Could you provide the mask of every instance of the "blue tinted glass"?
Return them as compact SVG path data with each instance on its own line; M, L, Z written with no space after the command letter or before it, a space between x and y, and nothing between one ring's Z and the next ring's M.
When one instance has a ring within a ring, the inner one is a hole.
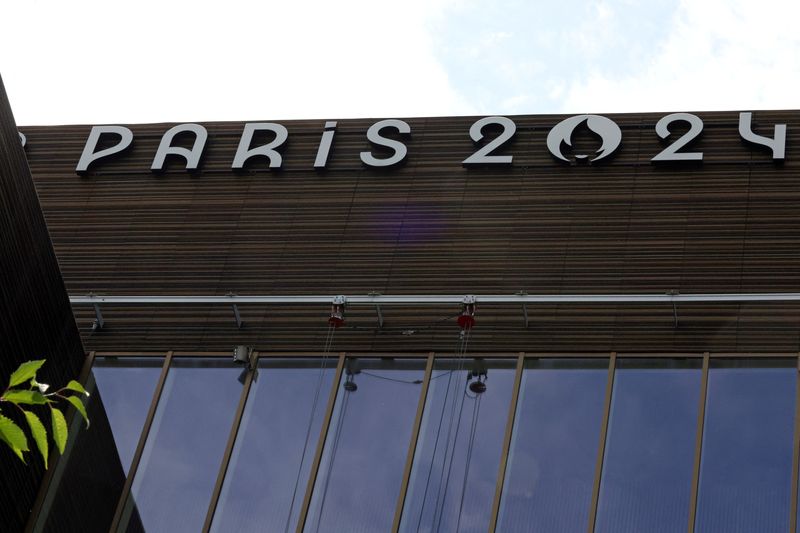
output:
M73 426L78 432L72 431L63 457L58 461L41 513L33 530L37 532L109 531L125 481L153 396L164 361L163 357L97 357L85 388L91 393L85 404L91 424L87 430L80 420L75 420ZM49 429L49 418L43 421Z
M201 531L219 469L223 452L229 435L242 388L239 378L242 370L227 360L195 359L173 359L134 481L126 512L137 512L144 531L153 532ZM132 519L129 530L138 530L138 524Z
M163 358L97 358L92 369L98 392L106 412L123 469L127 475L144 423L163 364Z
M796 360L712 360L709 374L695 532L699 533L784 532L789 530L794 414L797 375Z
M518 403L497 528L497 532L549 533L586 531L587 527L600 434L609 363L607 359L587 360L552 360L526 361Z
M252 384L235 445L212 525L212 531L238 533L247 531L294 532L302 503L335 372L336 358L322 360L296 359L289 360L261 359L257 378Z
M701 379L701 360L654 360L618 359L613 390L595 532L616 533L622 531L639 531L651 533L682 531L687 527L689 512Z
M390 532L424 375L425 360L400 360L354 359L347 362L347 370L342 377L332 418L305 528L307 532L354 533Z
M436 360L427 398L400 530L406 532L458 531L463 532L485 532L489 527L507 417L514 382L516 361L512 360L451 360Z

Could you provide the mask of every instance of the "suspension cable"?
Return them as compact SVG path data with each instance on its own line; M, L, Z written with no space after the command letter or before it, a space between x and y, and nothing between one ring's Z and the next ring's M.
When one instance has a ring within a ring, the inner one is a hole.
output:
M329 485L333 468L341 437L344 418L350 398L351 392L345 389L341 409L337 421L337 426L332 446L330 458L326 472L319 512L319 516L317 520L316 532L320 531L323 515L324 507L326 502Z
M459 531L461 522L469 473L470 473L471 461L473 452L480 412L482 394L477 394L473 406L473 414L466 460L465 471L461 491L457 522L455 532Z
M331 325L329 325L324 344L323 356L320 363L315 391L306 431L303 449L301 455L293 490L292 497L285 525L284 533L288 533L290 528L292 515L297 496L298 489L303 467L309 444L311 432L321 391L325 370L325 366L329 356L336 328Z
M465 382L463 394L453 398L448 432L446 440L445 454L435 503L433 521L436 524L435 531L440 529L443 517L454 457L458 443L458 434L459 434L467 384ZM460 331L460 347L458 355L457 372L463 371L471 329L467 328ZM452 448L450 444L450 438L452 426L454 421L456 422L455 433L452 440ZM456 408L458 404L458 417L455 416ZM441 507L439 504L441 499ZM436 517L438 513L438 521ZM447 471L446 477L445 470Z

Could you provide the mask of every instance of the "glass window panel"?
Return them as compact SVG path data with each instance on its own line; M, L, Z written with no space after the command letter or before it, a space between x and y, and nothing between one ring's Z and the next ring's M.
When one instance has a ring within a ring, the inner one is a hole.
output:
M308 532L352 533L390 531L424 376L425 360L399 359L350 359L343 374L305 527Z
M597 459L609 363L608 359L542 359L526 361L518 402L497 527L497 532L543 533L574 532L587 530L595 467Z
M97 358L92 369L97 389L105 409L124 471L127 476L132 461L163 364L163 358Z
M322 359L260 359L257 377L252 384L211 529L215 532L272 531L295 531L328 400L336 369L337 358Z
M700 359L667 360L663 359L617 359L595 531L599 533L614 533L622 531L672 532L684 530L688 522L702 372Z
M242 368L234 366L228 359L188 358L174 358L172 362L133 484L126 511L131 517L126 531L143 530L149 532L201 531L223 453L231 428L242 387Z
M485 532L489 527L509 405L513 391L516 360L445 359L436 361L429 388L400 530L404 532L456 531L461 532ZM474 391L480 387L479 382L486 387L484 392Z
M730 533L757 531L763 533L788 531L789 526L794 416L797 374L796 360L712 360L709 372L695 532L701 533L723 531Z
M87 382L87 389L91 394L87 401L87 411L92 424L88 431L78 416L71 427L79 427L77 434L73 431L63 459L57 463L54 481L45 500L42 513L33 531L107 531L111 524L157 383L164 361L162 357L105 357L95 359L92 374ZM75 487L80 487L80 497L76 496Z

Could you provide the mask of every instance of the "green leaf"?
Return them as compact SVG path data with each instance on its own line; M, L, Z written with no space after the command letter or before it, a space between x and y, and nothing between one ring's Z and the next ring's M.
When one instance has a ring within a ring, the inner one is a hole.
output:
M48 462L48 449L46 429L37 415L28 411L24 411L28 423L34 440L39 451L42 456L46 469Z
M44 395L37 391L12 389L7 391L3 396L4 400L17 404L42 405L47 403L47 400Z
M23 431L16 423L0 414L0 440L4 441L24 463L25 460L22 452L29 451L27 439Z
M65 418L63 414L60 410L51 407L53 438L58 448L59 452L63 454L67 438L67 426Z
M64 388L86 395L88 398L89 394L80 383L72 379Z
M78 397L73 396L70 396L65 399L70 402L78 411L82 416L86 422L86 426L88 430L89 424L89 419L85 407L82 402Z
M45 360L35 360L33 361L28 361L20 365L17 370L12 373L9 383L9 388L18 385L27 381L34 377L39 368L45 363Z

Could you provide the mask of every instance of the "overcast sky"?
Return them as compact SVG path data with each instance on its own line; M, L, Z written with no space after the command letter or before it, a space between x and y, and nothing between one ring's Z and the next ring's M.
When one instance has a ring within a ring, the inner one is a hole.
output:
M18 124L120 123L229 120L518 114L783 109L800 107L800 0L684 0L499 0L406 0L390 2L378 0L206 1L27 0L3 4L3 29L0 33L0 68Z

